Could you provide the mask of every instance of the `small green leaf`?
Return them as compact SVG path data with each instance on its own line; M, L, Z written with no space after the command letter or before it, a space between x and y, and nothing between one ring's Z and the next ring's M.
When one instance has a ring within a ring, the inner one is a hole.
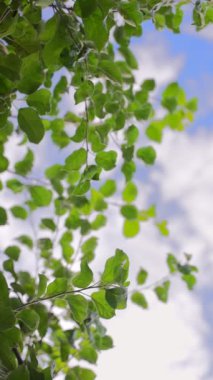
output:
M71 310L72 315L74 320L80 324L82 324L85 319L86 319L88 312L88 303L86 299L81 295L70 295L66 297Z
M25 220L26 218L27 220L28 215L27 210L20 206L13 206L11 209L11 211L14 217Z
M102 193L104 197L109 197L113 195L116 191L116 184L115 180L108 179L100 188L100 192Z
M34 155L32 151L29 148L26 154L23 159L24 160L18 161L15 165L15 169L16 173L20 174L21 175L26 176L31 170L33 166L34 159Z
M37 296L40 297L45 294L47 286L48 279L47 278L44 274L39 274L39 280L38 287Z
M169 268L170 272L170 273L174 273L176 272L178 268L178 264L177 260L174 255L170 254L168 254L167 257L167 264Z
M98 166L99 166L105 170L107 171L111 170L116 166L117 154L115 151L111 150L110 151L98 152L96 156L95 160Z
M168 294L170 286L170 281L165 281L162 285L155 288L154 290L159 300L165 303L167 302L168 298Z
M37 90L38 87L42 84L44 77L44 76L41 65L39 54L38 52L28 55L23 58L21 67L20 76L21 78L18 85L18 90L23 93L28 94L30 94Z
M85 149L84 148L80 148L80 149L75 151L69 155L66 159L65 164L66 162L66 168L69 170L77 170L81 169L82 166L86 163L87 157L87 153Z
M133 238L134 237L139 233L140 229L140 225L138 220L132 220L126 219L124 222L123 232L125 237L129 238Z
M127 130L125 132L125 137L129 146L130 146L134 145L137 140L139 136L139 132L138 128L134 125L130 125L132 126L129 126Z
M0 206L0 226L3 225L5 225L7 222L7 214L4 208Z
M22 321L27 328L31 331L32 331L36 330L39 324L39 316L34 310L30 309L26 309L19 311L16 315L18 320Z
M89 267L86 260L84 258L81 262L81 271L73 278L72 282L75 287L82 288L88 287L91 283L93 279L93 273L91 269Z
M115 314L115 312L114 310L109 304L106 300L105 295L105 290L100 290L92 294L92 298L95 304L98 313L101 318L108 319L112 318Z
M144 295L141 293L137 291L136 291L132 294L131 298L132 302L141 307L144 309L147 309L148 308L148 304L146 299Z
M56 225L52 219L48 218L42 218L40 226L43 229L48 229L54 232L56 229Z
M68 373L65 378L65 380L94 380L96 376L94 372L91 369L83 368L79 366L74 366L76 367L72 367ZM50 380L52 379L48 379L46 380Z
M0 173L1 173L7 170L8 166L9 166L9 162L7 158L5 156L1 155L0 156Z
M20 253L20 248L17 246L10 246L6 248L4 252L7 256L13 260L17 261L19 259Z
M156 159L156 153L153 147L151 146L146 146L148 147L139 148L136 153L137 157L138 158L142 160L148 165L153 165Z
M196 278L193 274L189 273L191 274L184 274L182 277L183 280L186 284L189 290L192 290L194 287L197 281L196 282Z
M30 236L26 235L22 235L17 238L15 239L17 240L24 245L25 245L29 248L32 249L33 247L33 242Z
M84 341L86 340L82 341L79 354L80 354L80 358L87 361L92 364L95 364L97 360L98 355L95 349L89 341Z
M122 194L122 197L125 202L130 203L134 201L136 199L138 192L136 185L132 182L128 182Z
M66 292L67 288L67 279L65 278L56 278L55 280L50 283L47 287L47 290L45 296L48 297L52 297L52 296Z
M23 108L19 109L18 116L18 121L20 129L24 131L26 134L30 142L37 144L43 139L44 135L44 127L42 122L38 114L34 109L29 107L30 108Z
M125 288L121 287L115 287L117 288L110 289L106 289L105 295L106 299L110 306L114 309L122 309L126 308L127 298L127 291Z
M22 191L24 187L22 183L19 180L15 179L10 179L12 180L8 180L6 183L6 186L12 191L15 193L18 193Z
M106 60L101 60L99 64L99 70L104 74L110 79L116 82L122 83L122 79L121 72L115 62L110 61Z
M122 206L120 210L122 215L127 219L131 220L133 219L137 219L138 213L138 211L136 207L132 205L126 205Z
M156 223L156 225L159 231L163 236L167 236L169 235L169 231L167 226L167 222L168 221L164 220L163 221Z
M146 281L148 276L148 272L142 268L141 268L137 275L137 281L138 285L143 285Z
M116 249L115 255L107 259L105 266L104 271L101 277L101 281L105 284L113 284L118 283L116 284L124 285L126 281L128 276L129 266L129 260L127 255L121 250L120 249Z
M38 186L31 186L29 189L32 199L36 206L40 207L44 207L49 205L51 203L52 197L52 192L44 187L42 186Z
M50 104L51 94L49 90L45 89L42 88L31 94L27 97L26 101L29 106L36 108L37 112L42 115L48 113L50 110Z

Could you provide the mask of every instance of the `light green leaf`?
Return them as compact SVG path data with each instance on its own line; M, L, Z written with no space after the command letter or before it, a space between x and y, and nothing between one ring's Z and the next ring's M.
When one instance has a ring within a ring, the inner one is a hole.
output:
M72 284L76 287L80 288L84 288L88 287L91 283L93 279L93 273L91 269L89 267L86 259L83 259L81 262L81 270L72 280Z
M168 294L170 286L170 281L165 281L162 285L155 288L154 290L159 300L165 303L167 302L168 298Z
M82 341L79 354L80 354L80 358L87 361L92 364L95 364L97 360L98 355L95 349L89 341Z
M169 268L170 272L170 273L174 273L176 272L178 268L178 264L177 260L174 255L170 254L168 254L167 257L167 264Z
M50 283L47 287L47 291L46 292L45 297L52 297L52 296L65 293L67 289L67 279L65 278L56 278L55 280Z
M115 314L115 312L114 310L109 304L106 300L105 295L105 290L100 290L92 294L92 298L94 302L98 313L101 318L108 319L112 318Z
M77 366L74 367L73 366L69 373L66 376L65 380L94 380L96 376L94 372L90 369L84 368Z
M24 131L26 134L30 142L37 144L43 139L44 135L44 127L42 122L38 114L34 109L29 107L30 108L23 108L19 109L18 116L18 121L20 129Z
M137 281L138 285L143 285L146 281L148 276L148 272L142 268L141 268L137 275Z
M105 60L101 60L99 64L99 70L110 79L116 82L122 83L122 80L121 72L115 62Z
M33 248L33 242L30 236L26 235L22 235L17 238L15 239L17 240L24 245L31 249Z
M15 193L18 193L22 191L24 187L22 183L19 180L15 179L10 179L12 180L8 180L6 183L6 186L12 191Z
M68 170L78 170L86 163L87 157L87 153L85 149L84 148L80 148L72 153L65 159L66 167Z
M109 197L113 195L116 191L116 181L114 180L108 179L100 188L100 192L102 193L104 197Z
M153 147L151 146L146 146L148 147L143 147L138 149L136 154L138 158L142 160L148 165L153 165L156 159L156 153Z
M163 236L167 236L169 235L169 231L167 226L167 222L168 221L164 220L163 221L156 223L156 225L159 231Z
M126 219L124 222L123 232L125 237L129 238L133 238L134 237L139 233L140 229L140 225L138 220L132 220Z
M105 170L107 171L111 170L116 166L117 152L110 150L111 151L98 152L96 156L95 160L98 166L99 166Z
M70 295L66 298L70 307L72 315L74 320L80 324L82 324L85 319L86 319L88 312L88 303L86 299L81 295Z
M38 287L37 296L40 297L45 294L47 286L48 278L43 274L39 274L39 280Z
M132 302L136 304L144 309L147 309L148 308L148 304L146 299L144 295L141 293L137 291L136 291L132 294L131 298Z
M128 182L123 192L122 193L122 197L125 202L130 203L134 201L136 199L138 192L136 185L132 182Z
M101 281L105 284L113 284L118 283L116 284L124 285L126 281L128 276L129 266L129 260L127 255L121 250L120 249L116 249L115 255L107 259L105 266L104 271L101 277Z
M44 187L42 186L36 185L38 186L31 186L29 189L33 202L39 207L43 207L47 206L51 203L52 197L52 192Z

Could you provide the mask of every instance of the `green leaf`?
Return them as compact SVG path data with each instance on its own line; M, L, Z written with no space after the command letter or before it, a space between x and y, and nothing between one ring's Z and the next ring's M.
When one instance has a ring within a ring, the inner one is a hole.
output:
M11 211L14 217L25 220L26 218L27 220L28 215L27 210L20 206L13 206L11 209Z
M39 316L34 310L30 309L26 309L19 311L16 315L18 320L19 320L24 323L24 324L30 331L34 331L38 328L39 322Z
M167 222L168 221L164 220L163 221L156 223L156 225L159 231L163 236L167 236L169 235L169 231L167 226Z
M8 377L6 378L9 380L30 380L30 377L29 372L26 366L24 365L19 365L18 367L11 372L10 372Z
M105 266L104 271L101 277L101 281L105 284L113 284L118 283L116 284L124 285L126 281L128 276L129 266L129 260L127 255L121 250L120 249L116 249L115 255L107 259Z
M34 156L33 152L29 149L28 149L26 154L23 159L24 160L18 161L15 165L15 169L16 173L21 175L26 176L32 169L34 160Z
M42 122L38 114L34 109L29 107L30 108L23 108L19 109L18 116L18 121L20 129L25 132L30 142L37 144L43 139L44 135L44 127Z
M54 221L52 219L48 218L42 218L41 221L40 227L43 229L48 229L54 232L56 229L56 225Z
M177 271L178 265L177 259L176 259L174 255L170 254L168 254L167 257L167 264L169 268L170 273L175 273Z
M122 309L126 308L127 298L127 291L125 288L121 287L117 288L110 289L106 289L105 295L106 299L110 306L114 309Z
M7 256L13 260L17 261L19 258L21 250L20 249L18 246L13 246L15 245L11 246L10 246L6 248L4 252Z
M15 322L15 317L10 305L9 296L8 286L5 278L2 272L0 272L0 290L1 288L0 297L0 308L1 312L0 313L0 331L6 330L14 326Z
M139 136L139 132L138 128L134 125L130 125L132 126L129 126L127 130L125 132L125 137L129 146L130 146L134 145L137 140Z
M137 284L139 285L143 285L146 281L148 276L148 272L142 268L141 268L137 275Z
M130 67L130 68L134 70L134 69L138 69L138 63L134 55L130 49L125 46L121 46L119 49L119 50L123 56L124 56L125 60Z
M37 112L42 115L48 113L50 110L50 104L51 94L49 90L45 89L42 88L31 94L27 97L26 101L29 106L36 108Z
M140 229L140 225L138 220L130 220L126 219L124 222L123 232L125 237L129 238L133 238L134 237L139 233Z
M65 293L67 290L67 279L65 278L56 278L55 280L50 283L47 287L47 291L46 292L45 297L52 297L52 296Z
M109 304L106 300L105 295L105 290L100 290L92 294L92 299L94 302L98 313L101 318L108 319L112 318L115 314L115 312L114 310Z
M96 376L94 372L90 369L84 368L77 366L74 367L73 366L69 373L66 376L65 380L94 380Z
M28 94L30 94L37 90L38 87L42 84L44 77L43 71L41 66L40 57L38 52L31 54L23 58L21 67L20 76L21 78L18 85L18 90L23 93Z
M85 149L84 148L80 148L72 153L67 157L65 161L67 170L78 170L86 163L87 157L87 153Z
M0 155L0 173L1 173L7 170L8 166L9 166L9 162L7 158L2 155Z
M32 237L30 237L27 235L22 235L17 238L15 239L17 240L24 245L31 249L33 248L33 242L31 238Z
M122 215L127 219L131 220L133 219L137 219L138 213L138 211L136 207L132 205L126 205L122 206L120 210Z
M148 165L153 165L156 159L156 153L153 147L152 146L149 146L141 148L138 149L136 154L138 158L142 160Z
M48 278L43 274L39 274L39 280L38 287L37 296L40 297L45 294L47 286Z
M85 288L89 286L91 283L93 279L93 273L91 269L89 267L86 259L83 259L81 262L81 271L73 278L72 283L75 287L81 288Z
M88 80L89 81L84 81L77 89L74 95L75 103L76 104L78 104L85 100L89 97L91 98L93 94L94 89L94 85L92 81Z
M44 187L42 186L36 185L38 186L31 186L29 189L32 199L36 206L40 207L44 207L49 205L51 203L52 197L52 192Z
M0 206L0 226L3 225L7 224L7 214L4 208Z
M98 166L99 166L105 170L106 171L112 170L116 165L117 155L117 154L115 151L111 150L110 151L98 152L96 156L95 160Z
M130 203L134 201L136 199L138 192L136 185L132 182L128 182L123 192L122 193L122 197L125 202Z
M159 124L153 122L153 123L150 124L146 130L146 134L149 139L159 143L161 143L163 135L162 130L162 126Z
M80 350L79 355L80 353L80 358L87 361L92 364L95 364L97 360L98 355L95 349L91 344L89 341L82 341Z
M18 193L22 191L24 187L22 183L19 180L15 179L10 179L12 180L8 180L6 183L6 186L12 191L15 193Z
M122 79L121 72L115 62L105 60L101 60L98 67L99 67L99 70L110 79L116 82L122 83Z
M192 290L194 287L197 281L196 282L196 277L192 274L184 274L182 277L183 280L186 284L189 290Z
M155 288L154 290L159 300L165 303L167 302L168 298L168 294L170 286L170 281L165 281L162 285Z
M70 295L66 298L70 307L72 315L74 320L80 324L82 324L85 319L86 319L88 312L88 303L86 299L81 295Z
M94 13L90 15L90 17L84 19L84 30L86 35L86 39L92 41L97 49L100 51L103 49L108 40L109 34L108 30L106 29L105 24L103 21L103 15L100 9L96 9Z
M136 291L132 294L131 298L132 302L141 307L144 309L147 309L148 308L148 304L146 299L144 295L141 293L137 291Z
M100 192L102 193L104 197L109 197L113 195L116 191L116 181L114 180L108 179L100 188Z
M81 249L83 254L87 261L91 261L94 258L95 254L95 250L97 246L97 237L91 237L82 244Z

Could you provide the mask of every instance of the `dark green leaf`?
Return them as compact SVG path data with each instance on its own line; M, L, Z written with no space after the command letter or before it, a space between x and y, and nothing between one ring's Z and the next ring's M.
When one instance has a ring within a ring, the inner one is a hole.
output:
M30 142L37 144L43 139L44 135L44 127L42 122L38 114L34 109L29 107L30 108L23 108L19 109L18 116L18 120L19 126L26 134Z
M44 114L49 112L50 110L50 102L51 94L49 90L45 89L40 89L35 92L29 95L26 100L28 105L32 107L36 108L39 114Z
M16 261L19 259L20 253L21 252L19 247L17 246L10 246L6 248L4 252L8 257Z
M15 165L15 169L16 173L20 174L21 175L26 176L31 170L33 166L34 159L34 155L32 151L29 149L28 149L26 154L23 159L24 160L18 161Z
M88 311L88 303L86 299L81 295L70 295L66 297L69 304L73 318L74 320L80 324L82 324L85 319L86 319Z
M7 214L4 208L0 206L0 225L5 225L7 222Z

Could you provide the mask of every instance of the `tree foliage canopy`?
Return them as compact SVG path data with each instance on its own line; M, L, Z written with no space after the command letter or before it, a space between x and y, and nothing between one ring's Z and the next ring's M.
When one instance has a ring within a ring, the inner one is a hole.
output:
M4 239L4 230L11 226L21 232L8 242L4 243L1 250L0 299L0 377L9 380L52 380L59 374L67 380L92 380L96 377L92 369L85 367L85 362L95 365L100 351L112 348L114 343L103 325L103 320L113 318L118 310L126 308L128 292L133 303L146 310L149 304L143 291L148 275L142 264L138 269L137 278L129 293L128 273L130 262L127 253L118 248L110 254L100 274L94 273L93 264L98 244L98 232L107 224L108 208L115 205L123 219L123 233L126 238L132 238L140 233L140 225L151 218L160 233L166 237L169 233L166 221L158 221L154 205L147 205L147 209L141 209L136 200L140 194L136 179L136 170L143 165L153 165L157 158L153 143L161 143L165 128L181 132L193 119L193 114L197 107L196 99L187 99L183 89L176 82L168 85L162 93L161 104L164 110L164 116L160 118L156 116L151 94L156 86L154 79L148 78L141 83L136 83L134 74L139 65L130 47L131 39L142 35L143 24L149 20L154 23L156 29L168 28L175 33L179 33L187 0L179 2L151 0L77 0L73 1L53 0L3 0L0 4L0 167L1 176L0 187L3 194L0 203L0 226L2 244ZM191 290L194 285L196 268L192 264L188 255L181 264L171 252L166 258L170 274L178 273ZM192 22L198 31L213 21L213 10L210 1L196 1L192 12ZM152 287L159 301L167 302L171 280L167 277ZM47 160L33 168L39 159L38 143L46 149ZM55 145L60 151L49 166L49 156ZM71 101L61 102L68 91L72 92L75 105L70 105ZM24 259L30 256L36 267L24 268ZM10 198L10 205L5 204L4 197ZM7 148L13 146L13 158ZM141 139L142 134L146 136L146 140Z

